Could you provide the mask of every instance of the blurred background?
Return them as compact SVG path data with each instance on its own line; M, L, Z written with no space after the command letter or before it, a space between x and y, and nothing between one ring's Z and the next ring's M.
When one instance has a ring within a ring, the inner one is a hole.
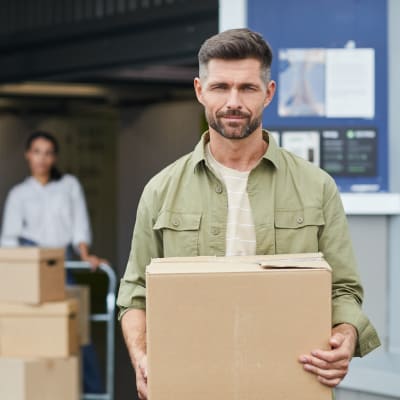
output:
M265 127L274 131L283 146L289 132L302 132L302 142L299 146L289 139L287 146L295 151L311 145L310 161L315 162L315 150L320 156L317 161L330 172L326 159L333 151L324 132L333 131L346 135L349 131L374 132L373 142L357 142L352 152L365 152L366 160L373 164L334 175L342 192L367 297L366 310L379 332L384 345L378 353L354 363L353 370L337 392L337 400L386 400L400 397L400 318L395 310L400 300L399 254L400 174L396 159L400 149L399 128L400 87L398 69L400 62L399 36L400 2L396 0L296 1L135 0L0 0L0 211L10 189L29 174L23 158L25 142L31 131L40 129L52 132L60 142L59 168L76 176L84 188L93 230L93 252L109 260L119 279L125 270L138 200L145 184L156 172L193 148L205 127L202 107L196 101L192 87L197 71L197 51L206 38L226 28L247 26L261 32L271 42L275 55L273 79L285 83L281 68L286 58L283 49L342 48L346 46L373 49L373 115L330 115L319 108L318 112L302 111L291 116L279 111L279 98L275 99L264 120ZM115 400L136 399L134 373L117 323L116 330ZM98 345L100 359L105 362L102 346L105 332L93 330L93 342Z

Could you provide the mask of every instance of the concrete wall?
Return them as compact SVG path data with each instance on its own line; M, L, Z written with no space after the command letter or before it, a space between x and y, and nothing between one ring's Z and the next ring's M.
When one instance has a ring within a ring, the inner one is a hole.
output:
M118 159L118 188L118 257L119 261L117 266L119 275L123 275L130 248L130 244L137 205L144 186L151 177L171 162L192 150L199 139L201 134L202 109L195 100L155 104L144 108L126 109L122 111L121 120L121 130L119 134ZM136 394L134 372L131 366L119 327L117 327L116 378L116 400L135 399Z
M0 215L2 215L4 203L9 189L17 182L23 179L23 178L28 173L27 168L23 160L23 156L22 152L24 147L25 139L25 135L20 132L27 132L27 127L24 121L20 118L10 113L0 114ZM0 227L1 225L1 216L0 218Z
M202 109L195 100L161 103L141 108L122 110L121 117L121 127L118 140L118 188L118 267L121 274L124 270L128 255L137 206L142 190L149 179L163 168L181 156L191 151L200 138L201 133Z

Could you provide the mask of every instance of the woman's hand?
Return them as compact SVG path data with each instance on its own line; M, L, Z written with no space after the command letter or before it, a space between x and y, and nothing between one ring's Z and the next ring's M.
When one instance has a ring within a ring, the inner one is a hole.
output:
M91 267L93 271L97 269L98 268L100 264L108 264L110 263L106 260L101 258L96 255L92 254L89 254L89 248L87 244L85 243L81 243L79 244L80 256L81 260L90 263Z
M84 257L81 257L81 260L86 262L90 263L91 267L93 271L97 269L100 265L101 264L109 264L109 262L107 260L100 258L97 256L93 254L89 254Z

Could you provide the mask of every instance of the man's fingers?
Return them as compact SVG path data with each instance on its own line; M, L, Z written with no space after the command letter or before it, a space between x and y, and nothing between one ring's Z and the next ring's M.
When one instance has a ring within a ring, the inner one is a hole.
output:
M338 378L343 379L347 372L347 369L323 369L315 366L311 364L305 364L304 367L305 370L323 378L328 379L336 379Z
M143 378L144 377L137 377L137 379L136 383L138 395L140 400L147 400L147 384Z
M315 350L311 352L311 355L315 358L325 361L331 364L343 360L349 360L349 356L348 351L347 351L341 347L340 348L333 350Z
M332 379L327 379L320 376L316 377L318 378L319 382L329 387L333 388L337 386L341 381L341 379L340 378Z
M300 356L299 361L303 364L303 368L307 371L316 375L319 381L325 385L332 387L337 386L346 375L348 371L350 362L354 352L355 342L357 338L354 327L347 327L344 323L333 329L333 333L329 341L332 350L315 350L311 352L311 355L306 355Z
M339 360L335 362L329 362L323 359L322 359L315 357L310 356L306 357L302 357L300 360L300 363L313 365L318 368L327 370L328 369L348 369L350 362L350 360L344 358Z
M136 385L139 399L142 400L147 400L147 357L144 355L138 363L137 365L136 374Z

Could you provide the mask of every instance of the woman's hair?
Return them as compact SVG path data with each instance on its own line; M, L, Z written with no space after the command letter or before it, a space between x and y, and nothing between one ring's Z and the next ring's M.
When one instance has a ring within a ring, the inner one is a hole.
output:
M57 139L51 134L47 132L38 130L33 132L27 139L25 148L27 152L30 150L34 141L38 139L43 139L48 141L52 144L54 152L57 155L59 152L59 145ZM63 175L57 167L53 164L50 171L50 181L57 181L61 179Z

